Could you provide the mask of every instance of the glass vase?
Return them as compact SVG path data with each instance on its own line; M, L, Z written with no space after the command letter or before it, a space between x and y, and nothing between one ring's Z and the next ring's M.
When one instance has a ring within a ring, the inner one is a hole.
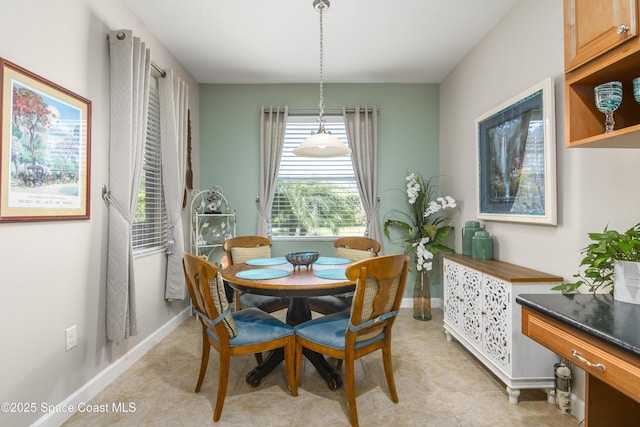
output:
M413 298L413 315L414 319L427 321L432 319L430 295L430 288L429 284L428 271L422 270L424 271L417 271Z
M598 110L605 114L605 133L613 132L615 123L613 113L616 110L620 107L623 96L622 83L617 81L613 81L599 85L594 88L595 98L595 103Z

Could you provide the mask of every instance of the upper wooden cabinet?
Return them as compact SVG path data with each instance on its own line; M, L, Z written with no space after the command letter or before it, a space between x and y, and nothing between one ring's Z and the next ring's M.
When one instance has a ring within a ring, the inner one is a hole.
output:
M564 0L565 28L565 70L569 71L608 51L617 46L638 36L637 21L637 9L636 0Z
M638 0L564 0L565 29L565 126L567 147L640 148L640 105L635 99L633 93L633 79L640 76L640 38L638 34ZM598 110L595 104L594 89L597 85L610 81L621 81L623 88L623 97L621 106L614 112L615 127L613 132L605 133L605 115Z

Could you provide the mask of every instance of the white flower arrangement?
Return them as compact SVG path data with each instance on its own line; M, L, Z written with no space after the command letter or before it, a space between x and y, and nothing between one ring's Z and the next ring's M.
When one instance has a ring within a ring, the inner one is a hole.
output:
M431 240L427 237L423 237L418 243L414 243L413 246L416 247L416 267L417 271L431 271L433 267L432 261L434 257L433 253L426 248L426 244Z
M407 187L408 203L413 205L416 201L419 194L420 195L421 187L417 180L417 176L414 173L410 173L406 178L407 183Z
M389 213L397 213L403 219L386 219L384 225L384 233L389 238L389 228L394 226L404 233L403 241L406 253L415 252L416 271L430 271L433 267L432 262L434 255L440 252L452 253L456 252L443 244L445 239L453 230L452 226L443 224L448 218L445 211L457 208L458 202L451 196L437 197L434 178L425 181L420 174L410 173L406 177L406 191L411 214L397 210L393 210Z

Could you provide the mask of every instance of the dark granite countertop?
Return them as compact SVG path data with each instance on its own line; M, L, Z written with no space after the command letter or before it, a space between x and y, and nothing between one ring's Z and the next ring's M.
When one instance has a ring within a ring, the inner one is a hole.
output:
M613 300L613 295L605 294L573 294L569 295L557 294L523 294L516 297L518 303L532 310L540 313L579 330L591 336L595 337L636 357L640 357L640 305L626 303Z

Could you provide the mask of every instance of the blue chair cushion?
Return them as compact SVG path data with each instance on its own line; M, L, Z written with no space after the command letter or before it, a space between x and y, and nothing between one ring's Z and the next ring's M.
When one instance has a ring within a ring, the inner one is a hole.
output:
M350 311L344 311L316 318L300 324L294 327L296 335L318 344L328 347L344 351L345 347L346 332L350 318ZM385 333L381 333L376 336L368 340L357 342L355 348L358 349L383 339Z
M276 309L281 308L283 304L288 306L288 298L280 297L260 295L245 292L240 295L240 301L243 307L255 307L265 311L270 312Z
M285 323L265 312L257 308L247 308L236 312L232 313L238 332L236 336L230 339L230 347L236 347L250 345L274 340L292 335L294 331L293 327ZM218 342L217 334L211 329L207 329L207 333Z

